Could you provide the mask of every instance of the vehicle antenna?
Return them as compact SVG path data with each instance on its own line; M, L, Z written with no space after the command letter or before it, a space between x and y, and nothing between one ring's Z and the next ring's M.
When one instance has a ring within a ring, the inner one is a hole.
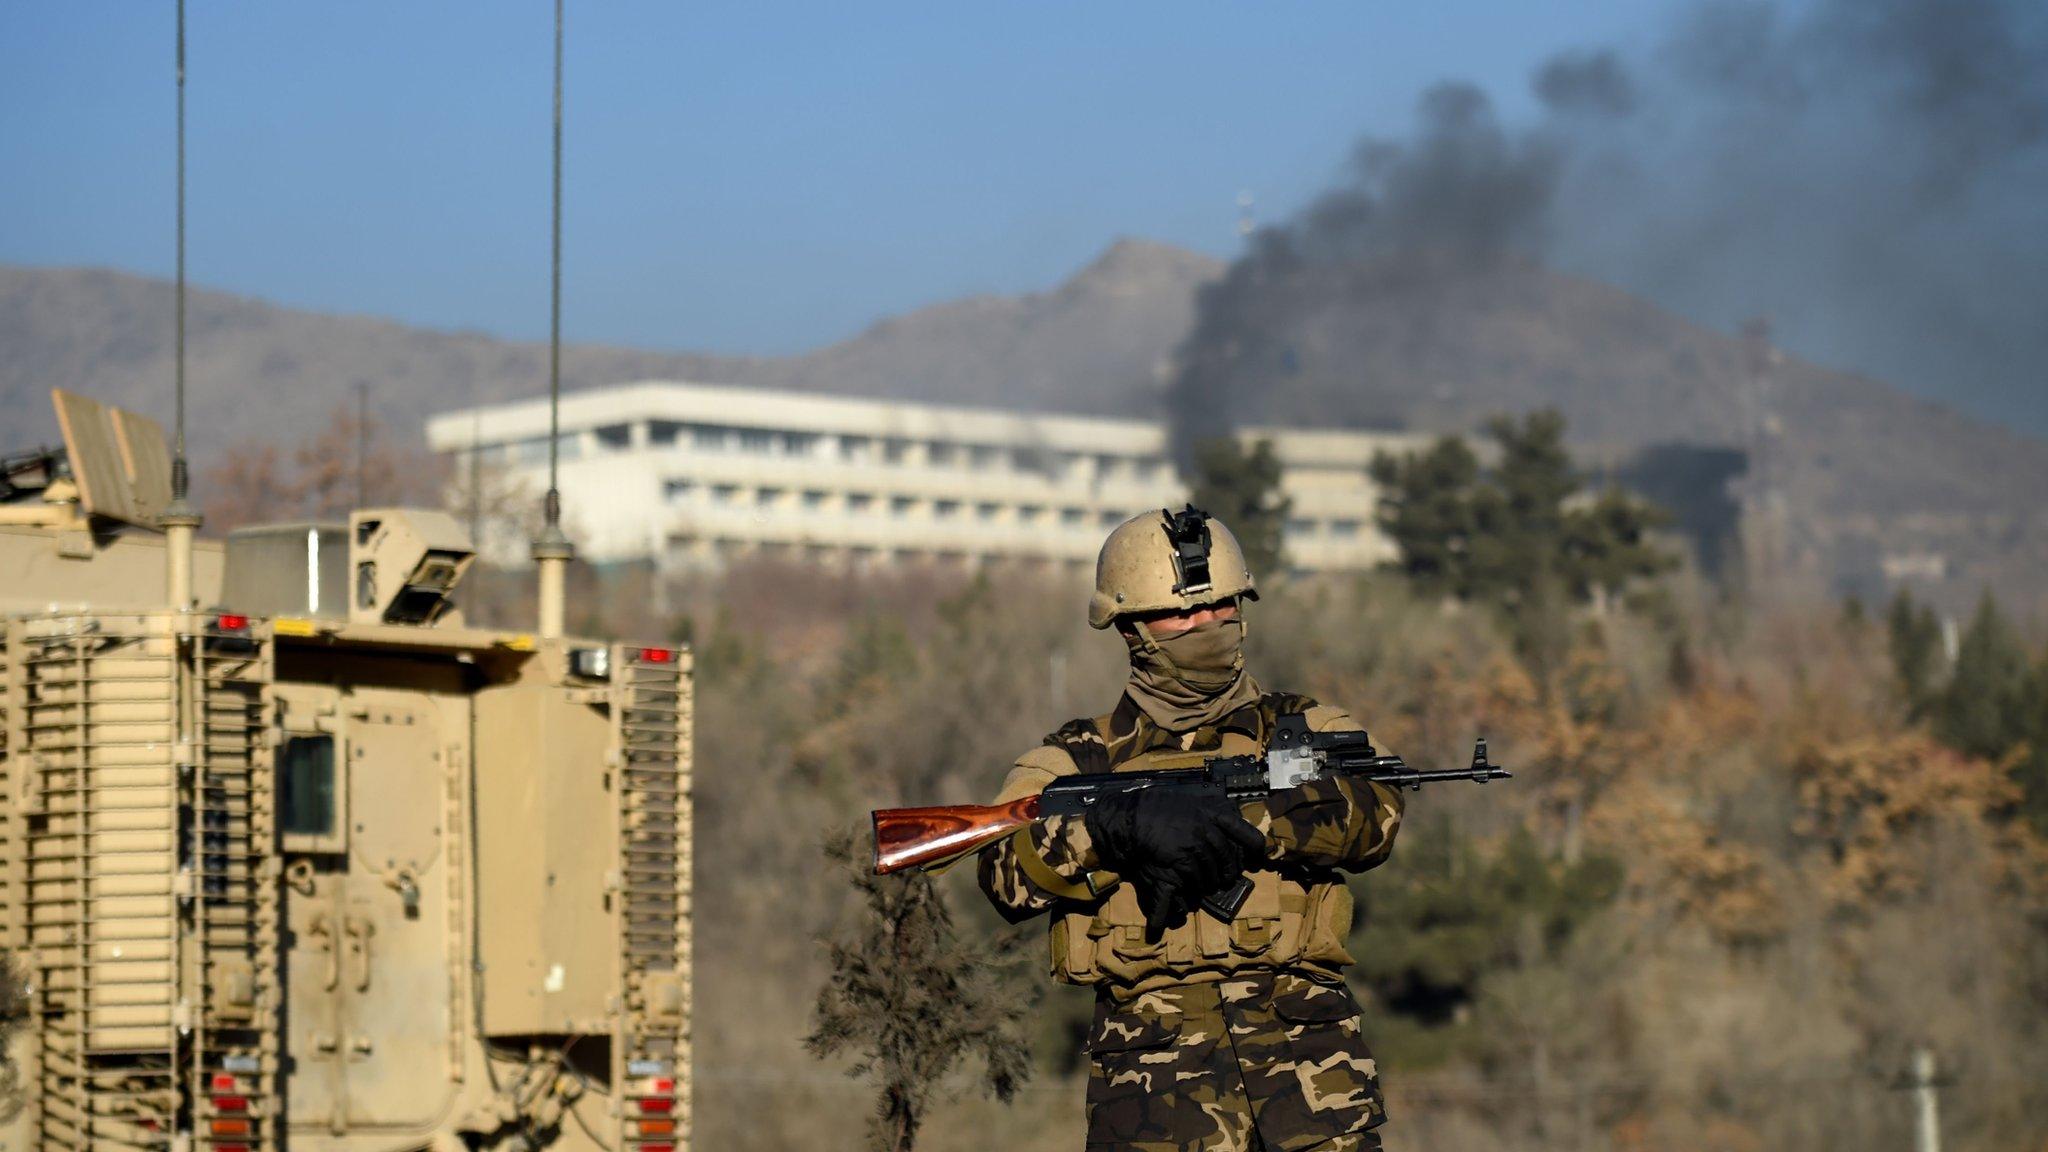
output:
M183 610L192 607L192 548L194 535L204 519L189 502L189 474L186 453L186 202L185 85L186 28L184 0L177 0L176 65L176 271L174 336L175 425L170 502L159 520L166 533L166 565L169 601L174 609Z
M355 493L354 506L360 508L366 505L366 479L369 381L359 379L356 383L357 399L356 439L355 450Z
M473 546L482 552L481 453L481 409L476 398L474 380L471 386L472 417L468 461L469 526Z
M557 477L559 448L562 177L564 0L555 0L553 115L551 274L549 486L544 501L544 529L531 548L538 571L539 632L542 637L558 637L563 630L566 567L574 555L574 547L560 527L560 496Z

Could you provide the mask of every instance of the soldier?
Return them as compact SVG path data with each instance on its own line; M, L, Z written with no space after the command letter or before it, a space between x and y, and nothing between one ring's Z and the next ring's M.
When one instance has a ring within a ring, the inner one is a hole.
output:
M1385 1119L1374 1062L1360 1036L1360 1010L1341 979L1353 902L1340 871L1363 871L1387 858L1402 814L1401 792L1381 785L1332 776L1245 806L1158 790L1109 794L1081 817L1054 816L982 851L978 878L991 900L1012 921L1049 911L1052 976L1098 992L1089 1036L1088 1148L1147 1152L1350 1152L1381 1147L1373 1129ZM1101 549L1088 621L1097 629L1114 625L1129 647L1130 674L1123 696L1107 716L1071 721L1016 761L997 802L1036 794L1064 774L1192 766L1209 756L1263 753L1277 716L1301 710L1314 731L1359 729L1347 713L1298 695L1263 691L1244 667L1245 603L1257 596L1241 547L1224 524L1191 506L1181 513L1149 512L1119 525ZM1253 881L1250 895L1229 925L1195 905L1245 875Z

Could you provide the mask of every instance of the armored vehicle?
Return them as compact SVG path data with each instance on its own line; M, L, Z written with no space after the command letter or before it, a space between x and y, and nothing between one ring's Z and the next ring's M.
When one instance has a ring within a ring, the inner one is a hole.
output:
M164 435L149 419L57 392L64 448L8 456L0 473L0 939L28 977L32 1018L14 1046L26 1100L0 1130L5 1152L243 1152L562 1147L678 1152L689 1144L691 690L689 654L677 649L470 627L457 600L473 547L461 524L438 511L362 508L341 524L281 524L196 542L159 531L171 487Z

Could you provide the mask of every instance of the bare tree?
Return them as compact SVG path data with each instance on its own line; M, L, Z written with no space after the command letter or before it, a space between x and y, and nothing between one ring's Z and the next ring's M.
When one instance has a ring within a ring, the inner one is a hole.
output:
M11 1120L18 1112L23 1102L19 1070L9 1057L14 1036L27 1020L29 1011L29 999L25 979L14 953L0 952L0 1122Z
M929 876L918 872L881 878L856 861L852 837L840 833L827 844L827 855L845 869L864 900L858 920L828 947L831 973L818 997L814 1029L805 1044L820 1059L851 1050L859 1055L850 1075L877 1075L880 1089L869 1141L871 1152L911 1152L923 1117L947 1076L964 1057L979 1055L984 1063L984 1087L1006 1103L1030 1074L1030 1051L1022 1026L1035 1000L1031 985L997 956L1016 954L1007 938L989 947L959 941L943 898Z

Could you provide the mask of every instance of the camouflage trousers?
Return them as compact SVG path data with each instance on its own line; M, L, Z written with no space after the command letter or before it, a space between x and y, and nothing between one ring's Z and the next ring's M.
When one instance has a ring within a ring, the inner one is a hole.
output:
M1106 991L1099 994L1091 1033L1087 1149L1132 1152L1374 1152L1382 1146L1372 1130L1385 1119L1374 1062L1360 1036L1360 1009L1340 980L1288 971L1244 973L1220 982L1174 985L1119 999Z

